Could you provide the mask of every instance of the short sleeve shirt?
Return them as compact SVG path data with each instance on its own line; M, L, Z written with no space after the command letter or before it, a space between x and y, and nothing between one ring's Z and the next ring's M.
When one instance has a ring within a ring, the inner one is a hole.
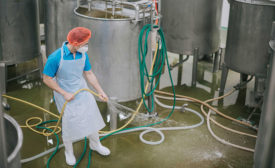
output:
M59 67L61 58L61 48L59 48L50 55L47 60L46 64L44 68L43 74L44 74L51 77L55 77ZM68 42L65 42L63 46L62 45L64 52L63 59L66 60L74 60L73 53L71 53L66 44L68 44ZM83 71L87 71L91 70L91 66L88 55L89 54L85 53L86 59L85 61L85 65ZM82 53L78 52L76 52L75 60L76 59L81 59L82 57Z

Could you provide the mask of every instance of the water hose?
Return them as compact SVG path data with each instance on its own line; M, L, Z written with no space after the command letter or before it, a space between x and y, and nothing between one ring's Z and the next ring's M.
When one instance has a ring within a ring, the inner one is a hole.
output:
M167 54L167 50L165 42L164 34L162 30L162 29L157 26L156 27L149 24L144 26L140 33L139 37L138 46L138 51L140 70L140 82L141 92L143 103L148 112L152 112L154 109L154 100L152 97L151 102L152 106L150 109L146 103L145 98L146 97L148 97L153 96L154 92L159 84L165 62L165 60L168 60ZM146 58L148 54L148 39L151 31L157 31L160 37L160 41L158 43L162 44L161 45L161 49L156 48L155 52L156 58L155 62L152 65L153 69L153 73L148 73L146 61ZM148 84L149 81L150 86L150 90L148 93L144 86L145 82L146 79ZM170 69L167 70L170 72ZM144 37L145 35L145 39L144 41Z
M188 129L192 129L200 126L204 123L204 119L202 115L198 112L192 109L186 108L184 109L197 115L201 120L199 123L192 125L188 126L176 127L162 127L160 128L144 127L129 129L127 129L111 134L114 135L129 133L139 131L145 131L149 130L156 131L156 130L160 131L179 130ZM56 150L55 146L54 148L48 149L48 150L34 156L21 160L21 163L26 163L34 160L44 156ZM151 145L155 145L162 143L164 139L156 142L153 142L154 144L150 141L146 141L140 134L139 138L143 143ZM99 134L100 137L108 136L110 134ZM65 146L62 144L60 144L58 149L62 148ZM160 136L164 135L162 134L164 133L160 132ZM91 155L92 151L91 153L92 150L90 150L89 155ZM147 133L149 132L142 132L143 134ZM75 142L79 141L78 139L77 141L73 141ZM92 160L90 159L89 159L89 162ZM88 157L90 158L90 156Z
M215 135L210 126L210 120L218 126L222 128L237 134L249 136L254 138L258 137L257 136L239 131L226 127L216 121L212 118L210 116L210 111L209 109L208 115L203 108L203 105L219 114L223 114L222 116L226 116L227 119L232 119L237 122L242 124L243 125L248 126L254 128L253 126L244 122L242 122L226 115L218 111L218 110L208 104L207 102L211 102L212 101L221 99L232 94L236 89L234 89L222 96L204 101L204 102L197 99L181 95L175 95L178 97L186 99L189 99L193 101L201 104L201 109L204 115L205 114L206 116L208 121L207 126L209 131L214 138L220 142L226 145L229 145L236 148L252 152L254 152L254 149L244 147L239 145L233 144L222 139ZM156 90L155 92L161 94L165 95L172 96L173 94L166 92Z
M209 119L218 126L224 129L232 132L238 134L248 136L255 138L257 137L257 136L243 132L238 131L225 126L221 124L212 118ZM171 108L173 107L162 103L157 99L155 99L157 104L165 108ZM169 100L173 100L173 97L169 97L157 95L155 95L155 98L159 98ZM177 96L176 100L183 101L192 101L186 98L178 98ZM207 116L207 115L204 109L202 109L203 105L201 105L201 110L203 113L203 114ZM182 107L180 106L176 106L175 109L182 109ZM214 100L222 99L218 97ZM209 101L204 101L207 102ZM201 102L196 102L199 103ZM192 102L194 102L193 100Z

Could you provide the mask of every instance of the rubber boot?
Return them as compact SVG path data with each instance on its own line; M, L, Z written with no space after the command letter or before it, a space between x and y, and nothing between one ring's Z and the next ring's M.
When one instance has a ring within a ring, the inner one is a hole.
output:
M106 156L110 155L110 150L106 147L102 146L102 145L99 138L99 134L97 133L93 133L92 135L88 136L89 140L89 144L90 148L91 149L98 152L101 155Z
M73 145L71 141L64 141L65 150L65 154L66 162L68 165L72 166L76 164L76 159L73 152Z

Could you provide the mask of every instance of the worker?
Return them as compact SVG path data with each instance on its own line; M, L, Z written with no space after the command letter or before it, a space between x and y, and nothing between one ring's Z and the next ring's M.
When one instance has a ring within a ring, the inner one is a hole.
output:
M79 140L85 137L89 138L89 147L100 154L106 156L110 154L110 150L106 147L102 146L100 142L98 131L105 127L105 124L99 110L93 95L88 92L84 91L81 92L75 96L72 94L80 89L88 88L86 81L83 76L85 76L88 82L98 93L101 100L107 102L108 98L101 87L94 73L92 72L91 67L87 53L88 49L88 42L91 37L91 32L89 29L82 27L76 27L69 32L67 36L67 41L63 43L63 45L49 56L44 68L43 75L43 82L49 87L54 90L55 103L60 114L65 101L69 101L62 117L62 137L65 148L65 153L66 163L69 165L75 165L76 161L73 151L73 141Z

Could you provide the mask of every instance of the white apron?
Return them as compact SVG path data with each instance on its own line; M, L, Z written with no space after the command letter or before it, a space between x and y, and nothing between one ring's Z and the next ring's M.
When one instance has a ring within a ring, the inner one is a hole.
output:
M99 110L96 102L93 95L87 91L83 91L78 94L75 97L72 101L68 102L63 115L62 120L62 135L63 141L73 141L81 139L94 133L100 130L105 127L105 124ZM62 45L61 50L61 58L59 68L56 75L56 81L61 88L67 92L73 93L80 89L84 88L88 88L87 84L83 76L83 72L85 64L86 57L83 52L81 59L67 60L63 60L64 50ZM60 94L54 91L55 100L57 108L60 114L62 108L65 101L64 97Z

